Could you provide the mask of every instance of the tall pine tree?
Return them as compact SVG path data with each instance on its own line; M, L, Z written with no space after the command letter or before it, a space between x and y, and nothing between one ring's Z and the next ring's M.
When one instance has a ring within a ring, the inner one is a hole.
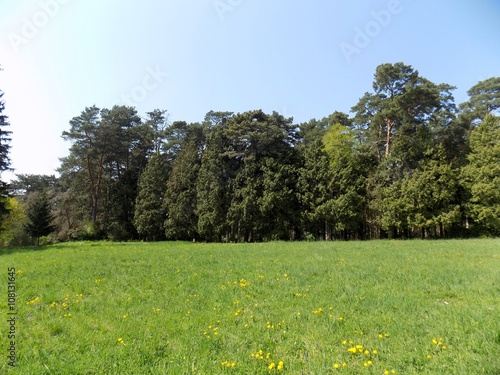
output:
M0 174L5 171L10 170L10 163L9 152L11 147L10 145L11 137L10 139L11 132L5 129L6 127L10 126L8 118L4 113L5 107L5 103L3 99L4 94L0 89ZM3 220L8 211L8 203L7 184L0 179L0 221L4 221ZM0 71L2 71L1 67Z

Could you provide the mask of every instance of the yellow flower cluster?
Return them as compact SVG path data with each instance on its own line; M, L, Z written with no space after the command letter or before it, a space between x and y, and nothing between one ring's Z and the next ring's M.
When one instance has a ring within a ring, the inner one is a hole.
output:
M207 340L209 340L211 339L211 335L216 336L219 334L219 328L215 326L210 325L202 334Z
M237 365L236 364L235 362L223 361L222 360L221 365L224 367L233 368Z
M442 350L446 350L447 347L443 344L443 338L439 338L439 342L435 337L432 341L432 342L438 349L440 348Z
M347 351L353 354L361 353L366 352L368 352L368 356L370 354L368 350L363 350L363 346L358 344L358 345L348 348Z
M28 305L33 305L41 302L41 299L39 297L35 297L35 298L25 303Z
M391 371L387 370L384 371L384 375L395 374L396 374L396 372L393 368Z
M313 310L312 313L315 314L319 314L323 312L323 310L321 307L316 310Z
M80 303L82 300L84 295L82 293L76 294L75 293L75 298L72 302L70 294L66 294L65 299L64 297L64 302L60 303L56 302L55 301L50 304L50 307L53 308L57 309L59 311L64 311L68 310L70 306L69 303L73 302L74 303ZM72 315L70 314L65 314L64 317L69 317Z
M270 329L274 329L276 325L276 328L280 328L284 325L285 321L286 320L283 320L279 322L275 325L276 324L271 324L271 322L267 321L266 324L267 328Z
M98 283L104 282L106 279L107 278L98 278L100 279L96 279L95 282Z
M269 370L273 370L275 369L279 371L282 371L284 366L284 362L280 360L276 366L275 362L270 363L268 367Z
M261 348L258 352L254 353L251 354L251 358L256 359L262 360L267 359L269 359L271 357L271 353L267 353L264 357L264 353L262 349Z
M343 362L341 366L339 363L335 363L334 365L334 369L340 369L340 367L345 368L348 366L347 363L344 362L344 364Z
M433 354L435 355L442 351L443 351L447 350L447 346L443 344L443 338L439 338L439 340L435 338L433 338L432 341L433 347L434 345ZM428 354L427 357L427 359L431 359L432 357L433 356Z
M267 352L264 356L264 351L261 349L255 353L252 353L251 356L252 359L267 361L271 360L271 353ZM284 367L284 362L285 361L281 360L280 361L276 363L277 362L273 361L267 365L268 370L275 370L282 371Z
M242 278L239 282L239 285L241 288L250 286L251 285L247 280L243 279Z
M119 343L125 346L126 346L125 342L124 342L123 338L118 338L117 342L118 340L118 344Z

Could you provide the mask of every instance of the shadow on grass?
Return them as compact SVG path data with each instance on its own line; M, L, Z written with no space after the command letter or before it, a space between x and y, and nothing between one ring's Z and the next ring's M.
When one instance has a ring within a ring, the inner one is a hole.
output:
M55 244L43 245L38 246L34 245L28 246L20 246L12 247L0 248L0 257L6 255L10 255L20 253L27 253L42 252L47 250L56 249L62 247L66 250L80 249L83 247L87 247L98 246L100 242L90 242L67 242Z

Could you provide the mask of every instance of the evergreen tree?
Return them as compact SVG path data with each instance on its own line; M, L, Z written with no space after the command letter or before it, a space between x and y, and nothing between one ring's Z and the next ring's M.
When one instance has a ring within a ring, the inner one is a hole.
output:
M28 204L26 211L26 216L28 221L25 225L25 230L32 238L36 239L37 246L39 246L40 237L46 236L55 231L56 227L52 223L54 218L51 212L51 208L46 193L43 192L36 195Z
M5 107L5 103L3 99L4 94L0 89L0 174L3 172L11 169L10 166L11 162L9 157L10 145L11 137L10 139L11 131L4 129L10 125L9 121L8 116L4 114ZM0 221L3 221L5 215L8 214L8 201L7 184L0 180ZM0 73L2 70L0 67Z
M180 149L172 167L172 171L167 182L164 198L164 205L167 215L165 222L165 232L167 239L184 240L195 240L198 236L198 219L196 207L197 205L196 200L197 196L196 187L196 183L201 162L200 157L204 142L204 137L203 130L200 124L192 124L188 126L186 136L180 147Z
M198 227L198 232L205 240L212 241L220 241L227 236L227 223L226 218L230 200L229 191L229 183L232 173L230 159L223 155L226 150L226 146L222 125L216 125L210 132L207 140L207 144L202 156L200 169L196 184L197 203Z
M470 143L471 151L468 157L468 164L463 169L463 174L466 184L470 191L471 197L469 207L471 217L481 226L491 234L496 235L500 234L500 118L489 114L477 128L472 131L470 138Z
M406 176L402 183L400 199L405 202L399 206L404 207L407 218L407 223L419 230L422 238L430 237L446 237L450 232L452 227L461 223L461 210L459 197L459 175L458 170L453 168L451 164L447 162L443 146L439 146L434 149L430 149L427 153L428 158L421 163L420 167L410 175Z
M312 235L316 240L323 239L330 239L332 234L332 226L330 214L330 210L325 208L332 197L329 185L333 178L330 166L330 159L325 150L323 141L329 121L325 118L320 121L313 119L306 123L301 124L299 132L301 141L298 146L301 163L298 169L298 176L296 190L300 205L300 223L302 235L308 238Z
M164 156L158 153L156 153L151 156L146 167L139 180L139 189L136 201L134 221L135 227L140 237L148 241L157 241L165 238L165 231L164 224L166 213L163 203L164 196L169 173L167 164Z
M489 114L496 114L500 108L500 77L493 77L479 82L470 89L467 92L470 98L469 100L461 105L462 112L462 116L471 122L477 123L477 121L482 121Z
M231 202L228 214L228 221L231 227L233 240L245 242L250 241L260 241L281 236L284 224L287 228L294 225L283 219L283 212L276 209L282 205L277 199L282 197L291 181L287 181L283 185L279 186L269 181L282 177L289 180L293 174L291 166L297 162L295 146L297 137L295 128L292 124L293 119L287 119L276 112L269 115L260 110L256 110L234 115L227 122L224 128L229 143L227 150L224 155L229 157L237 167L237 172L230 184L231 194ZM288 219L294 216L297 211L296 198L289 202ZM280 167L285 168L281 174Z

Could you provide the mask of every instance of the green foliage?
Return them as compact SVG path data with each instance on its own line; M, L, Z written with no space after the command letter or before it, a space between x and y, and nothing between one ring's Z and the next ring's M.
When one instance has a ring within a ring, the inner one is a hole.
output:
M39 253L24 248L5 250L0 257L0 269L15 267L19 313L17 336L18 360L16 369L1 368L7 374L185 374L383 374L394 369L397 374L495 374L500 366L500 358L497 354L500 328L497 314L499 253L498 239L478 240L338 242L333 243L195 244L182 242L146 243L70 243L51 246ZM6 317L8 305L1 303L0 314ZM0 294L7 295L7 283L1 283ZM356 345L363 345L362 352L349 352ZM283 360L283 371L277 371L278 362ZM235 364L234 368L224 366L226 361ZM254 356L262 349L262 358ZM267 369L274 361L275 370Z
M158 153L156 153L151 156L146 167L139 180L138 194L136 200L134 223L136 229L139 235L143 238L150 241L155 241L163 239L165 235L164 223L166 212L162 203L169 172L165 157Z
M347 127L338 123L330 125L323 137L323 143L325 152L328 154L333 168L337 168L341 167L341 163L350 159L353 152L353 148L355 144L354 132Z
M259 110L235 115L228 119L224 128L224 135L229 142L227 150L223 155L233 161L234 178L229 182L231 201L227 214L227 218L231 233L230 238L234 241L259 241L275 239L293 238L296 234L295 224L293 218L298 216L297 201L293 192L296 182L296 152L294 148L296 140L295 130L292 124L292 119L287 119L275 112L269 115Z
M11 136L12 132L5 129L10 125L8 116L4 114L5 108L5 103L3 100L4 93L0 90L0 174L5 171L10 170L11 161L9 156ZM8 209L7 188L6 184L2 181L0 181L0 225L5 219L8 213ZM0 72L4 69L0 68Z
M10 196L7 200L7 210L9 211L8 215L2 225L0 233L0 245L5 247L14 246L23 246L31 244L31 239L25 230L24 226L26 222L26 218L24 204L17 199Z
M232 173L231 163L227 156L222 156L227 148L227 143L221 126L217 125L210 131L207 141L206 148L203 152L200 169L196 183L196 199L197 203L196 212L198 216L198 232L203 239L210 241L216 241L220 242L228 236L226 217L230 202L230 196L228 186Z
M196 188L196 183L201 162L200 157L201 151L204 141L204 135L201 125L197 124L192 124L187 128L185 138L181 145L180 150L173 164L171 173L167 182L166 187L163 204L167 217L164 224L166 239L187 240L197 239L197 226L198 220L196 212L196 199L197 195Z
M60 171L69 191L80 200L80 206L85 212L85 221L90 220L101 236L119 240L134 238L136 234L133 222L139 177L146 166L148 157L154 149L158 149L164 132L163 125L166 120L164 111L156 110L150 114L144 125L135 108L124 106L115 106L110 109L100 109L94 106L84 110L81 114L70 121L71 129L63 133L63 138L71 142L70 155L62 160Z
M471 88L468 92L470 99L468 102L462 104L462 108L464 111L467 118L472 121L478 119L483 120L489 114L493 114L500 109L500 77L492 77L490 78L479 82Z
M423 238L429 230L434 233L439 232L439 237L445 236L444 232L449 230L454 224L460 224L462 219L460 203L457 199L459 188L459 170L453 168L450 164L446 163L444 150L441 148L429 151L430 159L421 163L421 167L412 173L411 177L404 178L401 194L403 196L407 206L406 210L408 214L408 224L416 227L422 231Z
M469 206L471 216L482 227L492 234L500 234L500 119L492 115L487 115L482 123L471 132L470 141L471 152L468 156L469 163L463 168L463 174L471 195Z
M488 113L494 116L500 107L498 77L480 82L469 90L470 100L457 109L452 93L455 88L447 84L436 84L423 77L411 66L400 63L379 65L376 69L371 92L367 92L352 109L354 118L337 111L326 117L298 125L276 112L269 114L257 109L240 113L209 111L200 125L178 120L170 124L166 112L158 109L148 113L143 121L133 107L117 106L110 109L88 108L70 121L71 128L62 136L71 143L69 156L62 159L61 176L21 176L11 189L17 194L26 196L43 186L49 189L59 230L57 238L106 238L114 240L129 240L139 238L150 240L170 239L233 242L310 239L357 239L467 236L498 233L497 184L496 132L477 125ZM165 165L159 166L155 154L161 155Z
M50 204L46 194L43 192L37 194L27 203L26 214L27 221L24 226L27 233L36 240L38 246L40 242L40 237L47 236L56 230L56 228L52 223L54 218L51 212Z

